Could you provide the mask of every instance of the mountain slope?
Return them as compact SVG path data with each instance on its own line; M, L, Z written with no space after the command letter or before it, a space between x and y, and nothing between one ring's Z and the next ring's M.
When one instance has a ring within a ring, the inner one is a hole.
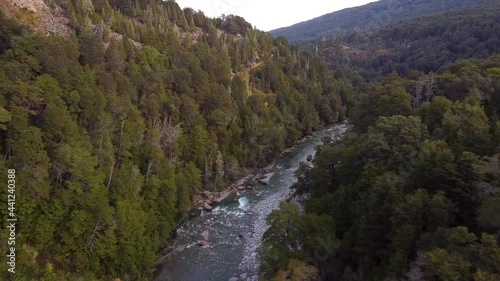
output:
M445 65L460 59L475 58L486 58L500 51L500 3L497 3L459 9L403 21L374 31L355 32L339 38L321 40L317 41L318 55L326 60L332 65L348 65L360 68L364 73L368 72L386 74L395 71L402 75L408 75L412 69L427 72L443 71Z
M312 165L302 164L296 173L298 180L293 187L297 196L305 195L305 212L301 211L293 202L284 202L268 218L269 226L261 250L261 273L270 280L277 273L283 281L288 276L298 275L300 263L317 265L324 281L353 280L441 281L446 280L480 281L500 281L500 120L500 55L483 60L465 60L448 66L448 71L440 75L424 75L415 71L411 79L388 74L380 83L372 83L360 96L349 118L355 132L346 138L320 147Z
M309 53L290 46L283 40L253 29L243 18L230 16L219 19L210 19L190 9L182 10L174 1L140 0L11 0L1 1L0 26L0 168L16 170L16 203L14 216L19 221L16 244L17 280L150 280L155 262L170 245L172 231L187 215L194 202L208 202L200 197L204 190L220 191L252 168L265 166L298 140L311 133L323 123L332 123L342 119L345 112L341 99L351 91L346 81L332 78L326 66ZM9 280L8 263L0 264L0 280ZM0 208L0 224L6 225L7 208ZM8 233L2 230L0 239L6 242ZM7 198L7 189L1 189L0 198ZM7 173L1 173L1 181L7 182ZM2 243L1 250L7 252L8 243Z
M438 1L430 0L382 0L362 6L346 9L321 16L317 18L290 26L271 31L270 33L276 36L283 36L293 43L305 43L309 41L314 41L322 36L331 37L345 34L354 31L362 31L385 26L402 20L463 7L471 6L483 3L494 3L497 1L485 0L442 0Z

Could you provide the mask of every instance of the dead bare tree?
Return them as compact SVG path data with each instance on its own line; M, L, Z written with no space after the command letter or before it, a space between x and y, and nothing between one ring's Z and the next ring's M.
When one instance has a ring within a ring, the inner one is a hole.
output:
M153 168L154 161L153 159L149 159L148 164L146 175L146 183L150 182L149 181L149 177L152 171L152 166Z
M171 117L165 117L163 121L162 127L160 132L162 140L161 144L163 148L164 147L169 144L171 144L175 142L180 137L181 131L181 127L180 127L182 123L176 124L178 125L173 125L172 122Z
M426 280L424 272L425 268L427 265L427 260L425 254L422 252L418 252L417 255L416 259L411 263L409 272L406 275L408 279L408 281L424 281Z
M422 99L422 95L424 87L424 82L422 81L417 81L416 85L415 90L412 95L412 107L414 111L415 111L420 107Z
M426 81L426 89L425 98L426 102L429 102L432 98L434 95L434 93L437 88L435 85L435 81L433 76L427 76Z
M114 161L110 167L110 172L108 178L107 189L109 190L111 183L113 175L115 168L115 164Z
M100 219L99 219L95 226L92 234L86 245L85 244L84 249L89 248L92 252L94 248L94 242L98 240L97 235L98 230L100 230Z
M150 139L151 145L157 149L162 150L167 150L168 156L171 162L173 161L173 156L175 152L175 144L181 135L182 129L181 127L182 123L173 126L171 117L165 117L162 122L158 117L153 120L153 130L154 134L150 135ZM147 183L151 174L153 170L154 162L153 156L149 158L147 167L146 178Z
M56 22L55 18L51 12L50 10L50 6L52 6L52 0L50 0L46 8L44 8L44 10L49 16L51 20L51 30L47 30L47 32L51 33L55 33L56 31Z
M416 82L415 90L414 91L411 96L412 100L412 107L415 112L420 106L421 106L422 102L427 102L431 101L432 98L436 89L434 77L429 75L430 76L425 76L425 78Z

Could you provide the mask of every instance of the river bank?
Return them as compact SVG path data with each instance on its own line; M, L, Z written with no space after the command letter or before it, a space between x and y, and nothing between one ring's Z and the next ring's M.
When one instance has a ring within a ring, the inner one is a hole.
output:
M227 200L236 200L240 195L248 190L252 190L269 184L269 181L273 174L274 173L270 172L274 165L274 161L266 167L261 169L257 169L253 171L245 173L246 175L228 186L227 188L222 191L215 192L205 191L200 195L193 198L191 209L189 213L191 217L200 215L202 210L208 211L212 211L213 208Z
M265 168L268 175L268 185L262 185L258 188L254 189L237 190L242 179L257 178L257 173L246 176L229 187L230 191L236 189L240 195L236 200L227 200L214 207L211 211L202 210L201 216L190 218L177 232L177 236L174 242L174 251L165 258L155 275L155 281L194 281L255 280L258 273L259 259L257 251L263 235L267 229L266 218L274 209L278 208L281 201L285 201L290 196L290 187L295 181L294 172L302 161L307 161L308 155L315 155L315 147L320 144L322 137L344 133L346 125L337 125L316 133L310 138L306 139L287 152L271 166ZM199 247L196 242L201 239L206 240L206 245Z

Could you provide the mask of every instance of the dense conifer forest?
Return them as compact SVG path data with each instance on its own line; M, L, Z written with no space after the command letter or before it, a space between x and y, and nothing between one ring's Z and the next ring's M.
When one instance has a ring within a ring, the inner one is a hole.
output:
M205 191L220 191L251 170L265 167L289 147L325 125L348 120L350 133L341 140L324 139L312 163L301 163L296 173L297 181L292 187L293 195L267 218L268 226L260 248L260 280L421 281L500 281L500 30L498 5L449 10L473 2L448 0L431 7L428 0L405 1L419 8L399 14L393 1L379 1L373 15L395 14L401 22L366 27L357 19L360 31L345 28L337 38L324 38L311 45L311 52L288 43L287 39L256 30L241 17L230 15L213 20L192 9L181 9L174 1L142 0L29 0L33 7L18 7L11 0L0 3L0 170L16 169L17 265L15 280L151 280L155 263L172 244L172 233L188 216L194 201ZM8 264L0 263L0 280L9 280ZM0 224L5 225L8 209L0 208ZM9 233L1 231L1 241L7 241ZM7 183L8 174L2 171L0 180ZM7 252L8 244L1 242L2 252ZM7 199L7 191L1 188L0 196ZM418 18L421 13L437 13Z
M370 84L359 96L350 116L353 127L349 137L339 142L330 142L319 148L313 167L303 164L296 173L298 181L293 188L297 196L305 196L305 213L301 213L295 203L284 203L268 217L270 228L266 233L262 249L262 276L277 276L272 280L282 280L291 275L299 279L319 275L325 280L376 280L489 281L500 280L500 249L498 242L500 235L500 120L500 59L498 55L484 60L465 60L447 66L446 71L439 75L427 75L414 71L411 77L400 77L395 74L388 75L380 82Z
M17 234L18 254L16 280L111 280L116 277L126 280L150 280L155 262L170 244L172 232L188 214L193 198L204 190L221 190L250 169L263 167L297 141L325 124L343 120L346 111L342 102L352 89L345 80L333 78L325 65L309 53L289 45L284 38L278 39L254 29L240 17L228 16L218 19L210 19L190 9L181 9L174 1L86 0L32 1L45 7L47 12L38 13L4 3L0 15L0 106L1 168L17 170L17 215L21 225ZM1 262L2 280L8 280L7 264ZM7 183L7 174L2 172L1 180ZM2 207L2 226L6 216ZM2 232L2 242L9 233ZM2 198L6 197L6 190L2 189ZM43 15L48 20L40 23Z
M269 228L265 235L260 252L262 261L261 274L265 280L305 280L376 281L491 281L500 280L500 104L500 6L494 1L486 5L431 14L406 20L376 29L345 32L305 43L334 70L334 77L348 77L355 89L350 100L348 114L352 127L349 136L339 141L325 140L325 145L318 147L313 165L302 163L296 174L298 181L293 187L296 198L302 199L305 210L293 202L284 202L268 218ZM294 41L303 24L285 30ZM381 14L391 11L382 9L375 12ZM334 28L325 24L322 29Z
M317 55L324 59L334 68L354 69L367 80L372 80L392 72L405 76L409 75L413 69L427 73L432 72L443 72L448 64L460 59L477 58L485 59L500 51L500 3L496 2L470 8L456 9L452 11L428 15L404 21L382 28L370 31L358 31L350 33L344 36L324 38L316 41L313 45Z

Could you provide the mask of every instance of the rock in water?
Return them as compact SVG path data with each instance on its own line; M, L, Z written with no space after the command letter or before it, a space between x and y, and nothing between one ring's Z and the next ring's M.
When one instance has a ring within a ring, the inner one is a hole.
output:
M308 155L307 157L307 161L311 162L313 160L313 156L312 155Z
M227 280L229 281L238 281L238 278L237 277L233 277L229 279Z
M198 240L197 243L197 245L202 247L207 245L207 242L203 240Z
M264 180L259 180L258 182L263 185L269 185L269 182L268 182Z
M239 232L239 236L241 239L245 239L246 237L245 233L241 232L240 234Z
M204 231L201 235L201 236L205 241L209 239L209 231L208 230Z
M212 206L208 205L210 204L205 203L204 205L204 209L208 211L212 211Z

